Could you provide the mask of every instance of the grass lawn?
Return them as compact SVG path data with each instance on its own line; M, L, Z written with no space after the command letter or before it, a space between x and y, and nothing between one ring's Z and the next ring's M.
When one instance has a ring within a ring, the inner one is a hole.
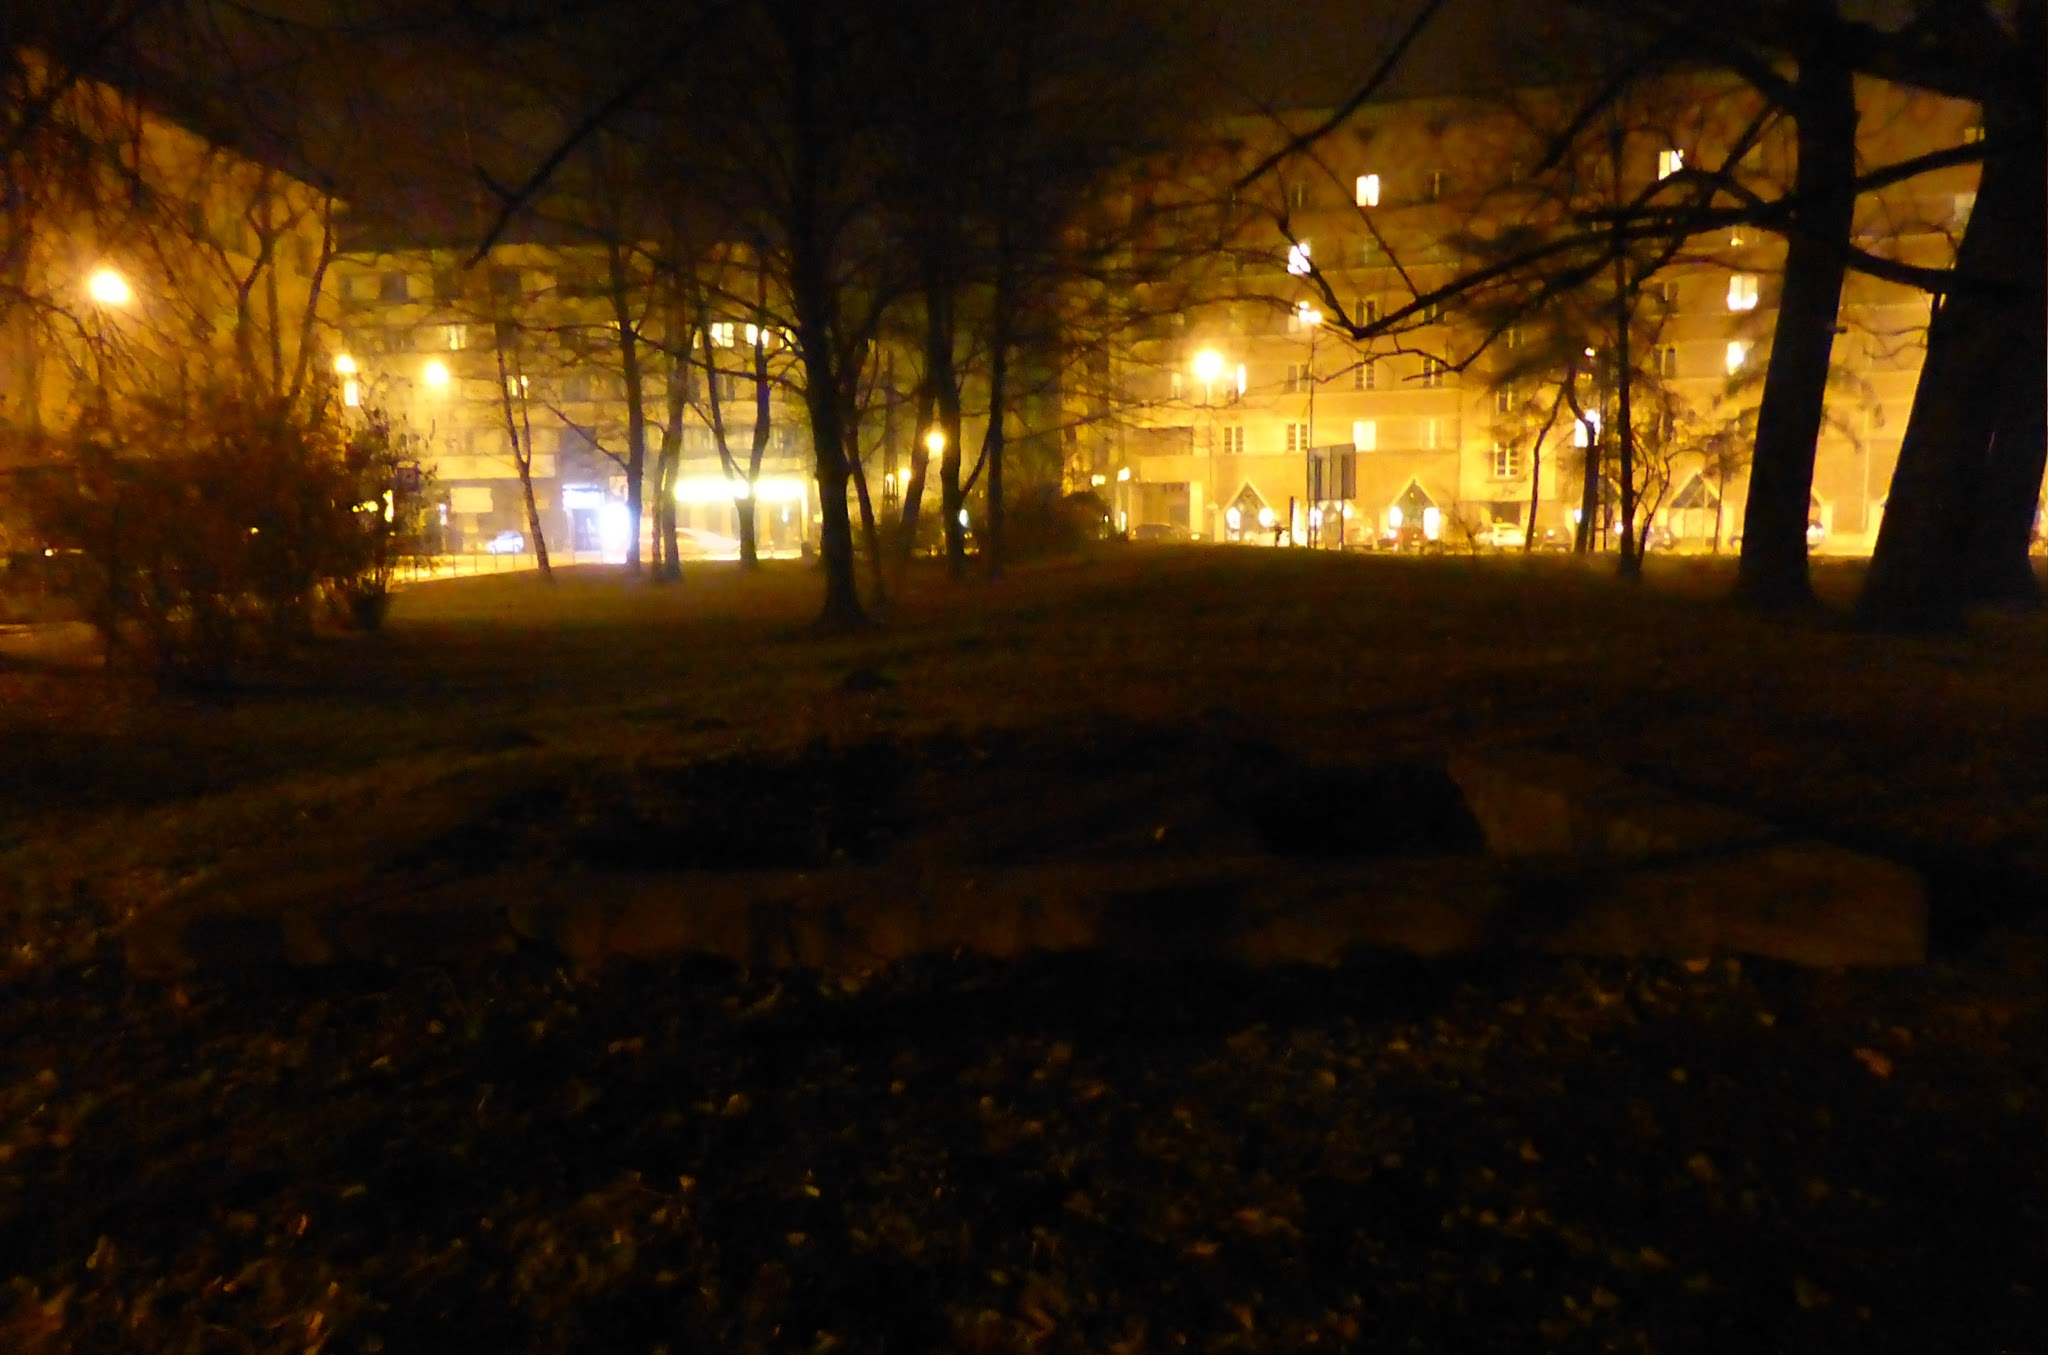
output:
M597 569L436 582L403 593L382 636L342 636L226 700L151 699L98 672L0 665L0 933L7 951L0 1039L0 1350L744 1350L1849 1349L2042 1351L2048 1326L2048 930L2048 622L1989 617L1970 638L1881 639L1819 617L1767 620L1728 609L1720 562L1663 561L1635 588L1561 560L1412 560L1247 550L1133 548L959 586L916 573L885 623L851 635L812 632L819 581L800 564L698 568L679 589L630 584ZM1552 745L1926 870L1942 954L1923 971L1821 975L1747 960L1688 965L1507 956L1260 973L1055 957L1008 965L943 955L852 980L735 971L703 960L572 975L530 950L480 968L262 974L169 987L131 981L119 961L120 925L172 892L300 861L310 891L328 861L376 851L423 824L448 860L504 858L562 870L565 834L631 855L633 833L681 832L712 858L829 867L849 850L1007 861L1192 849L1229 838L1234 781L1524 743ZM1855 585L1843 566L1819 578L1837 602Z

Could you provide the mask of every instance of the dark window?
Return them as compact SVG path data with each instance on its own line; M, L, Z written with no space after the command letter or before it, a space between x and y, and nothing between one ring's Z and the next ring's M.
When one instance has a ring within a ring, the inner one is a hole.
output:
M388 303L404 303L409 299L408 278L402 270L387 270L380 275L378 297L380 301Z

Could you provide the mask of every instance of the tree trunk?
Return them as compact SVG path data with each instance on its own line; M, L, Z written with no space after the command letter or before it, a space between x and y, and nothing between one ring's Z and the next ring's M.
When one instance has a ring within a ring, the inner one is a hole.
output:
M927 310L933 315L927 330L927 366L933 392L937 422L946 439L940 462L942 528L950 576L959 578L965 570L965 532L959 517L965 501L961 481L961 399L953 355L953 326L951 322L951 299L949 294L941 300L927 298Z
M501 342L495 349L501 410L507 431L515 467L521 486L526 518L539 572L545 581L552 582L551 566L532 482L532 455L531 428L523 374L515 374L515 366L508 366L504 348ZM516 406L512 391L516 383L520 392Z
M2031 137L2012 158L2033 166L2035 172L2018 177L2026 195L2016 231L2035 242L2016 256L2022 270L2016 299L2021 306L2007 359L1997 418L1976 499L1974 530L1969 538L1968 587L1973 601L2032 610L2043 606L2042 588L2029 555L2041 506L2044 469L2048 470L2048 313L2048 278L2044 278L2043 238L2048 238L2048 186L2040 167L2048 161L2048 143L2038 101L2019 125Z
M924 440L932 422L934 403L931 384L927 379L921 393L917 422L911 433L910 446L910 467L906 480L901 515L900 559L906 561L914 557L922 500L926 484L930 459Z
M1974 288L1941 297L1930 320L1927 348L1864 591L1857 605L1860 620L1887 629L1940 630L1960 627L1972 579L1972 537L1983 524L1971 521L1985 494L2000 495L1985 484L1987 468L2001 461L1992 439L2000 418L2000 381L2022 351L2037 354L2042 316L2039 292L2027 297L2019 281L2042 269L2039 220L2028 221L2028 201L2040 202L2042 160L2026 161L2027 121L1996 100L1986 104L1987 153L1974 210L1958 249L1953 271L1980 284L1992 278L2014 284L1991 291ZM2010 550L2013 507L1994 510L1992 529L2004 534L2005 544L1985 547L1987 559L1976 567L1988 572L2001 549ZM2012 449L2017 462L1997 472L2008 496L2019 494L2024 458L2040 456L2038 447ZM2043 380L2038 358L2028 382ZM2031 493L2039 494L2038 471Z
M1615 365L1618 385L1616 428L1619 464L1621 527L1618 570L1622 578L1640 578L1641 562L1635 531L1636 498L1635 479L1635 440L1632 399L1634 377L1630 339L1632 296L1626 256L1617 235L1615 267L1617 281Z
M641 572L641 526L643 519L643 482L646 465L647 425L639 338L632 313L630 283L623 249L615 240L608 246L609 290L618 337L627 411L627 511L630 524L625 565L629 575Z
M749 485L749 492L734 498L741 569L746 573L758 569L759 561L757 538L757 515L755 498Z
M1816 48L1800 54L1795 94L1797 139L1793 224L1787 243L1782 292L1759 412L1736 590L1740 600L1761 607L1799 606L1812 601L1806 545L1814 465L1846 265L1843 250L1854 225L1857 117L1852 72L1833 51ZM1839 25L1836 0L1805 0L1816 33Z

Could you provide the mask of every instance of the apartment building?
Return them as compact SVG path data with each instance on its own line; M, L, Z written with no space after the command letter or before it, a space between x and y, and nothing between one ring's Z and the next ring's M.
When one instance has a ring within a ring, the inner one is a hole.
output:
M29 56L20 97L52 101L41 127L50 147L20 149L17 164L32 182L18 186L26 206L7 212L0 234L10 271L0 304L0 423L17 447L40 430L62 428L81 411L114 396L233 376L280 393L299 389L314 366L325 320L320 282L340 204L332 194L283 166L219 142L100 82L68 76Z
M1421 99L1378 104L1273 173L1228 262L1204 276L1192 301L1114 357L1125 417L1083 420L1068 479L1108 497L1123 526L1181 528L1200 538L1362 544L1419 520L1446 542L1508 522L1570 535L1583 501L1585 450L1616 417L1615 324L1569 301L1517 315L1493 291L1424 306L1431 291L1502 255L1514 226L1627 199L1694 166L1719 164L1753 122L1762 132L1739 158L1738 177L1768 197L1780 191L1792 167L1786 132L1742 88L1704 80L1659 91L1628 112L1617 183L1611 163L1571 165L1572 199L1532 175L1560 106L1541 93L1484 100ZM1782 242L1754 231L1728 230L1696 238L1642 282L1630 329L1641 490L1649 519L1689 547L1710 547L1740 536L1747 450L1774 318ZM1815 477L1812 539L1820 550L1867 551L1872 546L1919 368L1929 298L1908 287L1851 274ZM1973 168L1930 173L1862 201L1858 246L1916 263L1945 266L1975 197ZM1971 107L1868 81L1860 89L1863 164L1886 165L1976 136ZM1240 164L1251 164L1313 116L1236 127ZM1402 316L1397 330L1360 344L1332 322L1372 323ZM1617 496L1611 483L1595 487L1609 517Z
M525 460L542 533L551 553L574 559L622 559L633 527L628 509L629 409L609 259L601 245L523 241L497 245L480 261L461 246L351 246L333 266L339 321L336 359L346 404L383 408L421 438L441 509L445 548L454 553L532 546L520 461ZM665 436L680 438L681 466L673 487L684 553L719 555L737 551L739 487L717 454L701 348L679 372L670 329L686 344L702 338L651 313L653 290L643 277L627 277L625 287L630 320L641 339L646 501L657 492L657 454ZM735 320L709 326L717 377L718 421L742 465L750 452L757 405L751 372L756 338L767 346L772 378L769 441L754 496L762 553L797 555L812 528L815 499L800 405L779 380L789 359L783 338ZM644 547L651 543L652 510L640 523Z

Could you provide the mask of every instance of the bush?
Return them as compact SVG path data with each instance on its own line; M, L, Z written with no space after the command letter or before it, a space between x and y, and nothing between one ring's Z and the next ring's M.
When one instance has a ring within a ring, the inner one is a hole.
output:
M223 683L252 653L274 654L311 635L315 603L324 596L382 596L395 562L393 520L385 514L392 437L345 429L331 398L289 403L221 387L179 404L154 400L82 422L31 478L29 502L41 538L74 562L61 584L104 638L110 662L128 660L168 684L205 686Z

